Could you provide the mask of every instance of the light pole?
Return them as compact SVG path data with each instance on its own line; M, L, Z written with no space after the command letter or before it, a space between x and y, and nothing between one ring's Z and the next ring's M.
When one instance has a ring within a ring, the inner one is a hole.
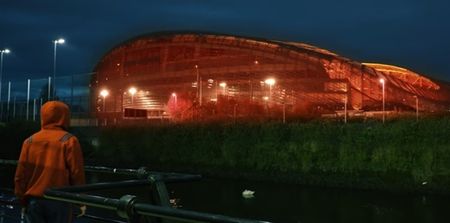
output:
M412 96L415 98L416 110L416 121L418 121L419 117L419 99L417 95Z
M26 112L26 119L28 122L29 118L29 112L30 96L30 89L31 81L29 78L27 81L27 97Z
M266 79L264 82L269 85L269 100L271 103L272 99L272 87L275 83L276 82L274 78L268 78L270 79Z
M381 83L382 87L382 120L384 124L385 121L385 80L382 78L380 78L379 81Z
M106 112L105 108L106 104L105 105L106 98L109 94L109 91L105 89L104 89L100 91L100 96L104 97L103 98L103 112Z
M269 105L268 107L269 97L267 96L263 96L263 98L262 98L265 104L266 115L267 114L269 113Z
M2 120L3 116L3 109L2 92L2 85L3 67L3 55L6 54L10 53L10 50L8 49L3 49L5 50L0 50L0 120Z
M106 127L107 123L106 109L105 105L106 107L106 98L109 94L109 91L105 89L104 89L100 91L100 96L104 97L103 98L103 111L105 114L104 124Z
M7 120L9 120L10 114L10 103L11 87L11 83L9 80L8 84L8 88L7 103L7 110L6 114Z
M199 69L198 65L195 65L197 81L197 99L198 101L200 106L202 106L202 95L203 97L202 92L202 78L201 78L199 73Z
M225 82L221 82L219 85L222 89L222 93L225 97L226 92L226 88L227 84Z
M128 91L131 95L131 105L133 105L134 101L134 95L136 94L137 90L135 87L131 87L131 89L130 87Z
M61 38L53 41L54 45L54 50L53 67L53 93L52 97L53 99L56 95L56 85L55 87L56 79L56 53L57 45L60 44L64 44L65 42L65 40Z
M215 87L215 92L216 100L216 104L218 101L218 81L216 80L214 81Z
M252 82L252 78L250 76L249 80L250 90L250 99L253 103L254 97L253 86ZM254 65L255 69L255 75L256 77L257 69L258 64L259 66L259 61L257 60L255 60L254 63L255 67Z
M346 95L344 99L344 123L347 123L347 112L348 100L348 96Z
M177 95L174 91L171 95L174 101L175 107L176 110L177 108Z

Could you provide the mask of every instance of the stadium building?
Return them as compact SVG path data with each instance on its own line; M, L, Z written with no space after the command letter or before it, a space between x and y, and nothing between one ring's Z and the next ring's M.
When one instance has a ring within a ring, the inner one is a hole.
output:
M98 116L119 119L168 119L176 121L202 120L242 119L255 120L280 119L328 115L336 116L344 114L359 115L400 114L406 112L433 112L448 111L450 103L450 89L448 83L436 81L407 69L391 65L358 62L338 55L332 52L302 43L280 41L210 33L188 32L164 32L140 36L119 44L102 57L95 69L96 74L91 81L93 100Z

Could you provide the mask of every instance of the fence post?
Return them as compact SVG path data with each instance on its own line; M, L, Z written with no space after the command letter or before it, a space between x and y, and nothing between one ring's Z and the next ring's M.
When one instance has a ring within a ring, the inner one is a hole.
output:
M10 105L10 101L11 85L11 81L9 81L8 84L8 90L7 105L7 119L9 120L10 113L9 111Z
M15 119L16 113L16 96L14 96L13 112L13 119Z
M50 101L51 87L51 78L49 75L48 80L48 101Z
M29 118L29 110L30 94L30 79L27 79L27 98L26 113L26 119L28 122Z
M33 99L33 121L36 121L36 99Z
M74 92L74 88L73 90L74 86L74 74L72 74L71 77L71 93L70 106L72 110L73 108L73 100L74 94L73 96Z

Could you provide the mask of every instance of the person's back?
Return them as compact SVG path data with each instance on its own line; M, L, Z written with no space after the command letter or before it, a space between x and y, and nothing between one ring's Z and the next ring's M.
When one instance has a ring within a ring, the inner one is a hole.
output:
M17 168L15 178L15 193L27 206L26 215L30 222L69 222L71 217L70 206L67 204L42 199L44 191L49 188L83 184L85 183L82 152L77 138L66 131L68 129L70 120L69 108L63 102L52 101L44 104L41 110L41 130L24 141Z

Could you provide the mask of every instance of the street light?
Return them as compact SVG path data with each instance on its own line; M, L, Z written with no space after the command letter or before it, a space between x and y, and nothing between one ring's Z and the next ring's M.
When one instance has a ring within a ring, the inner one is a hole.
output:
M419 99L417 95L412 96L415 98L416 108L416 121L418 121L419 117Z
M250 90L250 100L253 101L254 97L253 86L252 79L250 76L249 80ZM259 61L257 60L255 60L254 63L255 67L254 65L255 69L255 75L257 71L257 66L259 65Z
M106 112L105 108L105 104L106 98L109 94L109 91L105 89L104 89L100 91L100 96L104 97L103 98L103 112Z
M344 123L347 123L347 113L348 99L348 95L345 95L344 102Z
M3 65L3 55L5 54L9 54L10 52L10 50L8 49L3 49L5 50L0 50L0 102L1 106L0 110L0 121L3 117L3 111L2 94L2 81Z
M223 95L227 94L226 93L226 88L227 84L225 82L221 82L219 85L222 89Z
M194 66L196 70L197 84L197 99L199 103L200 106L202 106L202 99L203 95L202 88L202 78L199 73L199 67L197 64Z
M382 87L382 120L384 124L385 121L385 80L382 78L380 78L379 81L381 83Z
M128 91L131 95L131 103L133 106L134 98L135 93L136 95L137 89L135 87L131 87L131 89L130 87Z
M177 95L174 91L171 95L174 100L175 108L177 108Z
M275 83L276 82L274 78L269 78L268 80L267 78L264 82L269 85L269 96L270 102L272 98L271 94L272 96L272 87Z
M57 45L60 44L64 44L65 42L65 40L61 38L53 41L54 45L54 52L53 69L53 98L55 97L56 93L56 85L55 87L56 79L56 53Z

